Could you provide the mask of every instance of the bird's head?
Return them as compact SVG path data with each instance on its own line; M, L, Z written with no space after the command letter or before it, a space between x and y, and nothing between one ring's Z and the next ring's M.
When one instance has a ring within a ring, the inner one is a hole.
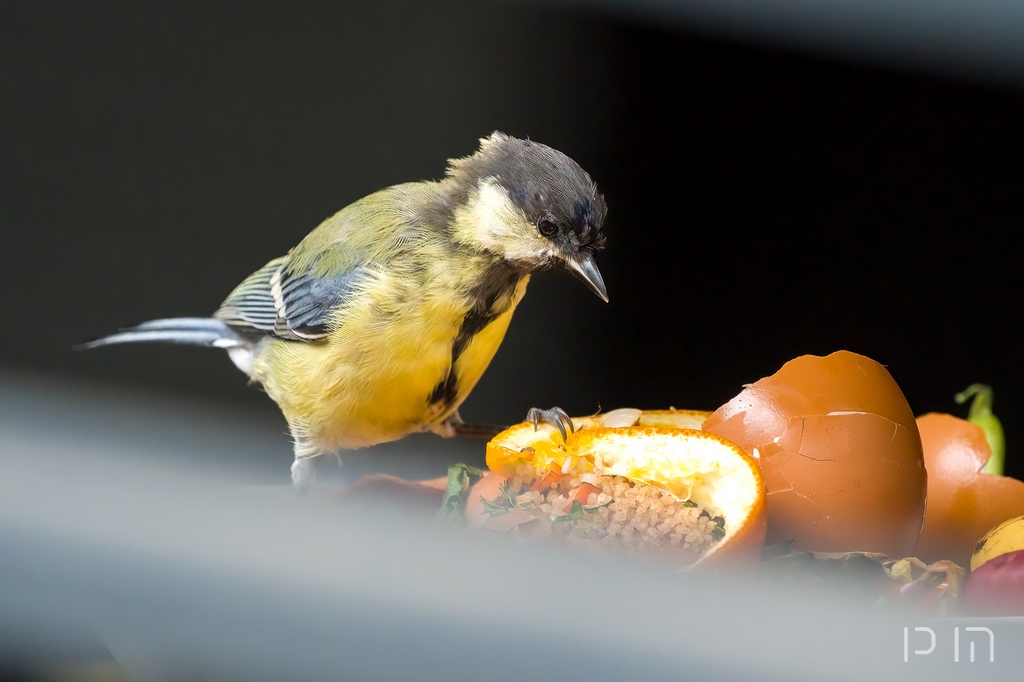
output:
M451 160L445 181L456 189L456 205L452 225L453 235L457 240L500 256L530 271L556 266L565 267L581 278L604 302L608 300L605 286L593 255L604 246L602 227L606 212L605 202L589 175L569 157L545 145L496 132L481 140L480 150L468 157Z

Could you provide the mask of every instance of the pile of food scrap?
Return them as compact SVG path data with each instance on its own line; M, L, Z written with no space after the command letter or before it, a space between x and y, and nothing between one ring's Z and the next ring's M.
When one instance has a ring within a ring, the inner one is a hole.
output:
M440 500L439 519L474 533L501 533L523 542L565 542L598 551L624 552L665 561L679 570L700 571L710 565L752 569L769 576L826 583L856 575L876 582L879 601L902 603L931 614L1024 615L1024 483L1002 475L1004 438L992 410L992 389L976 384L957 397L959 402L973 401L967 420L946 413L915 416L896 382L882 364L856 353L841 351L823 357L803 356L786 363L778 372L753 383L714 412L624 409L572 419L569 430L559 421L516 424L487 443L487 472L462 464L452 465L443 492L437 482L427 484Z

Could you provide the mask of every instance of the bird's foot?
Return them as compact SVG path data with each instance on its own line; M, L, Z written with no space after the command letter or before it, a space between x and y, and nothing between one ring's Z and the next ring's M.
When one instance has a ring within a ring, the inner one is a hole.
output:
M443 437L466 437L490 439L494 437L506 429L508 426L501 426L478 424L468 424L464 422L457 412L450 416L439 425L432 430Z
M540 423L546 423L554 426L558 429L562 436L563 440L567 439L569 433L573 433L575 429L573 422L566 412L559 407L553 407L546 410L536 408L532 408L527 412L526 420L533 423L535 431Z
M305 493L314 483L316 476L316 466L315 457L296 457L291 467L291 474L293 485L300 492Z

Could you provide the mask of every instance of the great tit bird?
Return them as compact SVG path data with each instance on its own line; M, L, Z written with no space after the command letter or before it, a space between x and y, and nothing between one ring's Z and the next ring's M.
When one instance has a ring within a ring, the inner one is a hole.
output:
M459 433L463 426L457 411L494 356L533 272L560 265L580 277L600 299L609 300L594 255L604 244L605 201L588 174L569 157L545 145L495 132L470 156L450 160L444 179L395 185L366 196L327 218L284 257L276 258L244 280L209 318L156 319L85 345L91 347L128 342L161 341L225 348L234 364L265 389L282 410L294 441L293 482L303 486L312 481L314 457L395 440L414 432L431 431L446 437ZM546 416L564 422L560 412Z

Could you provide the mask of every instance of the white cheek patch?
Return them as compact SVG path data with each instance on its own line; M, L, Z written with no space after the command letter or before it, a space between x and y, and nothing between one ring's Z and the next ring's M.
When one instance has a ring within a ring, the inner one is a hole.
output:
M456 223L460 237L511 260L533 261L550 258L552 254L551 245L539 235L536 229L513 203L505 190L498 185L491 177L481 182L476 193L467 204L456 211Z

